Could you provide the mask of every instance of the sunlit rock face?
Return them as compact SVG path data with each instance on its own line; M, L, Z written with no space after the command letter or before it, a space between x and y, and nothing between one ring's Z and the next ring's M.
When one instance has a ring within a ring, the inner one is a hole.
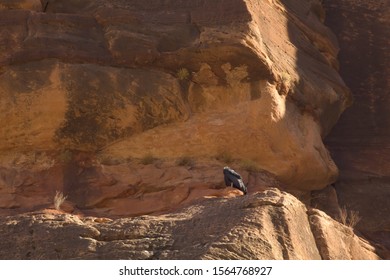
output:
M293 196L275 189L270 189L264 192L232 199L215 198L201 201L179 211L164 215L116 219L87 217L63 213L56 211L43 211L0 218L0 259L147 259L184 259L188 260L201 259L205 260L220 259L313 260L355 260L359 259L374 260L380 259L373 246L355 234L352 229L333 220L323 212L316 210L308 210L300 201Z
M50 204L56 190L64 191L73 207L121 215L167 211L187 201L210 195L230 196L218 189L223 187L222 167L228 163L243 175L250 192L277 185L289 189L310 190L323 188L337 179L338 171L322 141L350 102L350 94L337 72L337 42L330 30L323 24L324 12L318 1L219 0L145 1L136 0L124 1L58 1L0 1L0 113L0 207L4 209L32 208Z

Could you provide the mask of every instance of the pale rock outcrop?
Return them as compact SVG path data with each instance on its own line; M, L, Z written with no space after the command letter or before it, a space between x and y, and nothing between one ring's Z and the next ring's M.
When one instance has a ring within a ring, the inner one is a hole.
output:
M325 213L317 211L307 211L306 207L293 196L275 189L270 189L264 192L231 199L216 198L204 200L198 203L170 214L155 216L143 216L113 220L105 218L82 217L68 214L40 212L0 218L0 259L322 259L380 259L375 253L375 248L353 234L352 230L330 219Z
M325 214L325 213L315 209L309 211L310 222L315 239L320 253L323 259L335 260L342 259L358 259L375 260L379 258L373 246L363 238L355 235L352 228L337 222Z

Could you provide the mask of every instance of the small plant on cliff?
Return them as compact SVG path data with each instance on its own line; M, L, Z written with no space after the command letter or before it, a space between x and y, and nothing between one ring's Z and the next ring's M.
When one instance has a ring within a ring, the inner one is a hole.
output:
M179 158L176 163L177 163L178 166L187 166L191 167L194 166L195 162L195 160L193 158L186 156Z
M249 172L259 172L261 170L256 162L255 162L251 160L243 160L241 163L241 168Z
M62 150L58 156L58 159L60 162L65 164L71 162L73 158L73 152L71 150L65 149L66 150Z
M152 164L158 159L156 158L151 154L148 154L144 156L141 160L141 164L146 165Z
M358 211L348 210L347 210L346 206L343 206L339 211L339 222L349 227L353 228L358 224L361 219L361 218Z
M56 210L60 210L61 206L64 202L66 200L67 196L64 196L62 192L60 192L56 191L56 193L54 197L54 206Z
M278 90L280 93L280 94L285 96L289 93L292 83L291 77L289 73L285 72L282 72L280 76L280 82L278 86Z
M310 10L323 22L324 21L326 16L326 12L322 4L322 1L313 1L311 4Z
M180 68L177 72L176 74L177 78L181 81L188 80L190 75L189 71L187 70L189 69L184 68Z
M284 72L281 74L281 81L286 84L290 84L291 80L291 76L288 74L290 73Z
M231 153L224 151L220 151L215 157L217 160L222 162L228 164L232 163L234 160L233 155L232 157Z

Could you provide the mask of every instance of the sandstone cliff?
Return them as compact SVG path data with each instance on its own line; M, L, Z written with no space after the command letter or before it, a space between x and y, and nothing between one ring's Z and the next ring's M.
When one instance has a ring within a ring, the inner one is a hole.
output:
M389 105L390 59L390 1L372 1L350 0L338 1L326 0L324 3L328 14L326 24L332 28L338 37L341 49L339 57L341 75L351 89L354 97L354 105L344 113L334 130L326 140L341 171L341 176L336 188L340 203L360 213L362 220L357 226L367 236L385 245L390 249L390 214L390 167L389 162L390 154Z
M107 201L120 195L132 202L143 181L125 178L130 173L139 174L134 164L129 166L126 162L139 162L148 157L170 163L187 157L196 162L207 161L216 173L225 163L214 158L234 160L236 167L269 174L287 188L305 190L320 189L336 180L338 172L322 141L350 101L349 92L336 71L337 42L331 32L322 23L321 7L311 1L165 1L52 1L37 1L1 1L2 50L0 54L1 136L0 142L1 162L0 206L5 209L41 206L50 202L56 190L63 190L78 208L98 207L89 202L99 196ZM147 184L148 192L164 192L168 186L188 195L188 191L180 189L187 183L177 182L161 185L156 175L156 180ZM214 193L215 184L204 184ZM191 181L202 181L199 177L190 176Z
M324 23L325 11L318 0L214 0L170 0L166 1L116 0L81 1L51 0L0 0L0 197L1 219L1 258L183 258L360 259L378 259L376 249L345 227L318 210L312 210L290 195L269 188L277 187L295 194L306 203L312 190L319 190L336 181L338 170L322 141L351 102L350 92L339 75L337 39ZM238 170L249 187L249 196L242 199L239 191L223 187L222 168L226 163ZM68 198L62 208L72 214L50 213L41 210L52 206L55 191L62 191ZM334 207L328 211L338 213L337 199L329 199ZM224 224L230 215L233 220ZM16 215L28 211L33 213Z
M308 211L302 203L292 196L275 189L253 195L231 199L209 199L177 212L166 215L154 216L146 216L113 220L105 218L86 218L68 214L38 213L26 214L0 219L0 259L8 258L15 259L379 259L375 252L375 248L353 233L351 229L334 221L324 213L317 210Z

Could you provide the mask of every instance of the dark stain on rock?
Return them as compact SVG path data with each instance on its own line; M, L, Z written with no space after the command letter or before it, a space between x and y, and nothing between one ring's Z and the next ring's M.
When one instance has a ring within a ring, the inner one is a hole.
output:
M167 123L177 120L182 120L187 118L188 113L181 96L181 91L178 82L171 76L157 71L120 69L116 69L108 67L97 68L92 65L70 66L64 73L62 77L68 96L68 107L65 117L65 121L55 135L55 140L69 148L85 150L95 150L115 140Z

